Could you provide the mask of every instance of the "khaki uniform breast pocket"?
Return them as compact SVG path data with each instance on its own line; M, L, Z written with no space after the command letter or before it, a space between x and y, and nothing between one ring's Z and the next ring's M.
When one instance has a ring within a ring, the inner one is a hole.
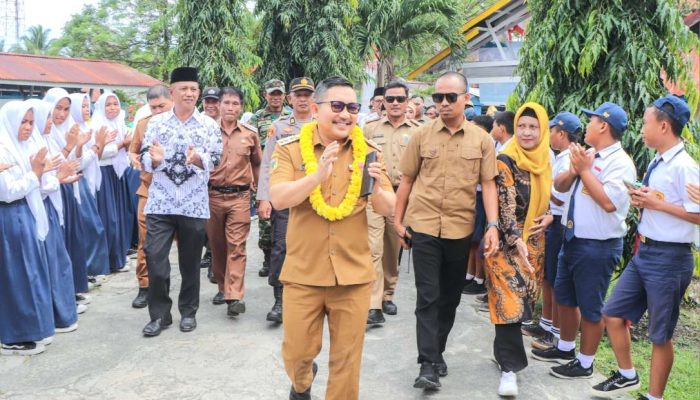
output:
M467 148L462 148L460 158L460 170L461 172L458 176L461 182L470 182L478 180L482 156L481 149L465 147Z
M420 173L426 176L439 176L441 173L441 168L439 155L439 150L436 148L423 148L420 153L422 161L421 164Z

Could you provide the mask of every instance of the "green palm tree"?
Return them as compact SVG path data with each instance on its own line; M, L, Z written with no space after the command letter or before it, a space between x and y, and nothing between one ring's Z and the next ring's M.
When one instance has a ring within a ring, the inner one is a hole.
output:
M54 39L49 38L51 29L44 29L41 25L37 25L30 27L27 31L27 35L21 36L19 43L12 47L10 50L12 52L28 54L37 54L44 55L53 53L53 46Z
M358 11L360 22L355 30L355 34L361 53L369 60L376 56L379 62L376 84L383 87L384 82L392 80L395 76L395 59L399 51L406 51L410 57L425 41L431 42L444 41L449 46L456 46L460 40L458 29L466 14L467 3L463 0L386 0L377 2L373 0L360 0Z

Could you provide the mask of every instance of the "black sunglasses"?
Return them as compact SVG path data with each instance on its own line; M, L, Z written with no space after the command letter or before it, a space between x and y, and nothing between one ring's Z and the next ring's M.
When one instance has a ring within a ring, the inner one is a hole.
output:
M343 110L347 108L348 113L353 114L358 114L361 108L361 104L354 102L350 103L346 103L341 101L328 101L324 102L320 102L316 104L330 103L331 109L334 113L339 113L343 111Z
M385 96L384 99L387 103L395 103L393 102L404 103L407 99L407 97L405 96Z
M431 97L434 103L442 103L443 99L447 99L448 103L452 103L456 102L460 95L463 95L467 93L465 92L461 92L463 93L433 93Z

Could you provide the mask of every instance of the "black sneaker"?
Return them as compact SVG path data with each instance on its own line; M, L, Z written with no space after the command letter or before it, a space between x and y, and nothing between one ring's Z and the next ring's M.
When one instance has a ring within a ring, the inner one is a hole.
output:
M543 328L541 327L539 323L534 322L529 324L521 324L521 333L526 336L530 336L535 338L539 338L544 336L548 332Z
M416 388L428 390L434 390L441 387L435 365L429 362L422 362L421 365L419 375L415 380L413 387Z
M244 301L240 300L232 300L230 301L225 301L228 303L227 310L227 315L231 317L237 316L246 312L246 306Z
M485 285L483 282L480 284L475 281L477 280L472 280L472 281L463 287L462 292L463 294L474 295L485 294L487 290Z
M476 300L477 302L486 303L488 302L488 294L484 294L476 297Z
M565 364L571 361L576 359L575 350L573 349L569 351L562 351L555 347L551 347L544 350L536 349L532 349L531 353L534 358L541 361L550 362L555 362L561 364Z
M629 392L640 388L640 382L638 374L632 380L625 377L618 371L614 371L608 379L592 387L591 392L594 396L607 398L611 398L623 393Z
M22 342L18 343L4 343L0 350L0 354L5 355L14 355L27 356L39 354L45 351L46 349L45 345L32 342Z
M531 346L536 349L545 350L552 347L556 347L558 341L554 335L550 332L546 332L544 336L538 338L531 343Z
M592 365L588 368L583 368L579 360L575 358L567 364L554 367L550 368L550 374L556 377L564 379L586 379L592 377L593 371Z

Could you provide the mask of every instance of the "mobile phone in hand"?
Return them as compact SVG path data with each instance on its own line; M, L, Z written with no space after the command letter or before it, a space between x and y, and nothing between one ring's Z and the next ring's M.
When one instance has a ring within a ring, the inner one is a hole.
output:
M375 178L370 175L368 169L370 164L377 161L377 154L374 150L373 152L367 154L364 165L360 197L365 197L371 194L373 191L375 183Z

